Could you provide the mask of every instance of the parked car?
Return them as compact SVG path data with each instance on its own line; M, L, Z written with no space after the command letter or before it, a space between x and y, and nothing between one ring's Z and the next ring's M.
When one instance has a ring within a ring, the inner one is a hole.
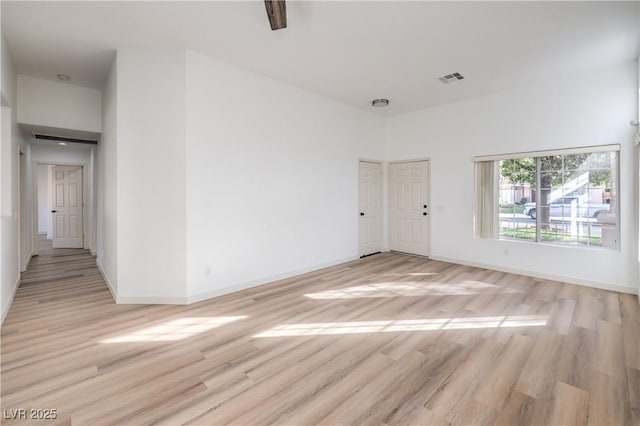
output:
M572 202L576 201L577 217L588 217L597 218L601 212L610 210L610 204L601 203L580 203L579 197L564 197L552 200L549 204L550 217L571 217ZM524 208L524 213L533 219L537 218L536 203L525 203Z

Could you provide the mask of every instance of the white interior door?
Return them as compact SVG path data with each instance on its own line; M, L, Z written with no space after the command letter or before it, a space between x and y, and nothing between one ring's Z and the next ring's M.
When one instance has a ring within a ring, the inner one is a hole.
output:
M362 161L359 164L359 252L361 256L379 252L382 250L383 217L382 208L382 165L377 163Z
M429 218L429 165L428 161L411 162L390 164L389 169L389 221L390 249L396 251L424 256L429 256L430 239Z
M53 239L52 244L53 248L83 248L84 244L83 239L83 204L82 197L83 193L82 178L82 167L78 166L54 166L52 169L52 229Z

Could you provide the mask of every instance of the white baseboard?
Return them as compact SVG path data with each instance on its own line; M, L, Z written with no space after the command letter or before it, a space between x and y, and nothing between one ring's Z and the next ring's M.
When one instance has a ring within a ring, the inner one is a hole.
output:
M197 294L186 297L148 297L126 296L119 296L115 298L117 304L171 304L186 305L191 304L247 289L256 287L295 276L344 263L358 259L358 256L353 256L315 265L281 274L247 282L240 284L211 291Z
M244 283L207 292L192 295L187 298L187 304L191 304L224 295L271 283L277 281L310 272L348 262L358 259L358 256L352 256L320 264L318 264L308 267L269 277L251 281Z
M129 296L119 296L116 303L121 304L140 304L149 305L153 304L176 305L187 305L187 297L161 297Z
M14 299L18 288L20 283L20 274L18 274L16 281L13 286L9 299L7 300L2 308L2 312L1 316L0 325L3 324L6 317L9 311Z
M532 277L537 278L562 282L617 292L631 294L635 294L639 291L630 287L611 284L585 280L562 276L512 268L507 268L499 266L464 260L437 256L430 256L429 258L434 260L486 269Z
M34 252L31 252L28 257L24 263L22 267L21 272L23 272L27 270L31 260L34 255Z
M104 279L110 291L115 303L119 303L118 301L118 297L117 292L112 284L112 283L110 279L104 269L102 265L98 259L96 259L96 264Z
M188 304L186 298L150 297L137 297L119 296L113 284L100 261L96 258L96 264L102 275L107 285L116 304L182 304L180 305Z

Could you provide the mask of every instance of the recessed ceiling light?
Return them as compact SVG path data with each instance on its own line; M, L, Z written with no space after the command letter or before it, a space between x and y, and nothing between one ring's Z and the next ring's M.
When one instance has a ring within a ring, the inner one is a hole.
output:
M389 105L389 100L387 99L376 99L372 101L372 106L377 107L385 107Z
M63 74L57 74L57 78L62 81L66 81L70 80L70 76Z
M58 144L62 146L66 146L68 144L64 142L59 142Z

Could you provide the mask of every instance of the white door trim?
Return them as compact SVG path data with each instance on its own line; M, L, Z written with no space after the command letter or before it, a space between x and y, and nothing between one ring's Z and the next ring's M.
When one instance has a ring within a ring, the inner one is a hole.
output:
M431 249L432 231L431 215L433 210L431 200L431 157L424 157L420 158L387 161L387 167L393 164L420 162L426 161L428 163L427 172L428 187L427 188L427 203L428 207L427 224L429 231L429 236L427 240L427 250L430 255L425 257L432 257L432 253ZM389 189L387 189L386 201L385 203L387 207L387 227L389 246L389 250L391 243L391 215L389 214L390 206L390 198L388 194ZM389 188L390 175L387 171L385 178L385 186ZM415 254L408 253L404 253L413 255ZM424 257L419 255L414 255L417 256Z
M86 238L87 232L90 232L88 225L88 218L89 214L88 207L88 194L89 190L88 185L88 163L56 161L50 161L32 160L32 197L34 198L32 204L33 224L37 230L38 210L38 203L37 197L38 193L37 180L37 165L60 166L78 166L82 168L82 181L83 206L82 210L83 218L83 245L84 249L89 249L89 240ZM39 255L39 249L38 232L33 232L33 255Z
M384 251L386 237L385 236L386 210L386 199L385 195L386 179L386 169L385 164L383 161L360 158L359 157L357 165L357 181L358 203L356 215L360 215L362 211L360 203L360 167L361 163L370 163L379 165L381 171L379 193L381 207L380 208L380 226L379 233L380 237L379 250L371 253L364 254L365 256L371 254ZM364 256L361 250L361 240L360 223L358 229L358 257Z
M65 166L58 165L48 168L52 175L50 184L53 204L51 212L56 214L52 214L52 248L84 248L84 235L85 231L84 210L84 186L82 183L84 171L82 166ZM80 183L80 192L77 191L77 184ZM80 222L76 221L80 215ZM77 205L79 200L80 206Z
M374 164L384 165L384 161L368 159L366 158L358 158L358 164L361 162L376 163Z
M411 159L398 160L388 161L387 164L393 164L408 163L415 162L428 161L430 165L431 163L431 157L425 157L421 158ZM430 176L430 170L429 172L429 178Z

